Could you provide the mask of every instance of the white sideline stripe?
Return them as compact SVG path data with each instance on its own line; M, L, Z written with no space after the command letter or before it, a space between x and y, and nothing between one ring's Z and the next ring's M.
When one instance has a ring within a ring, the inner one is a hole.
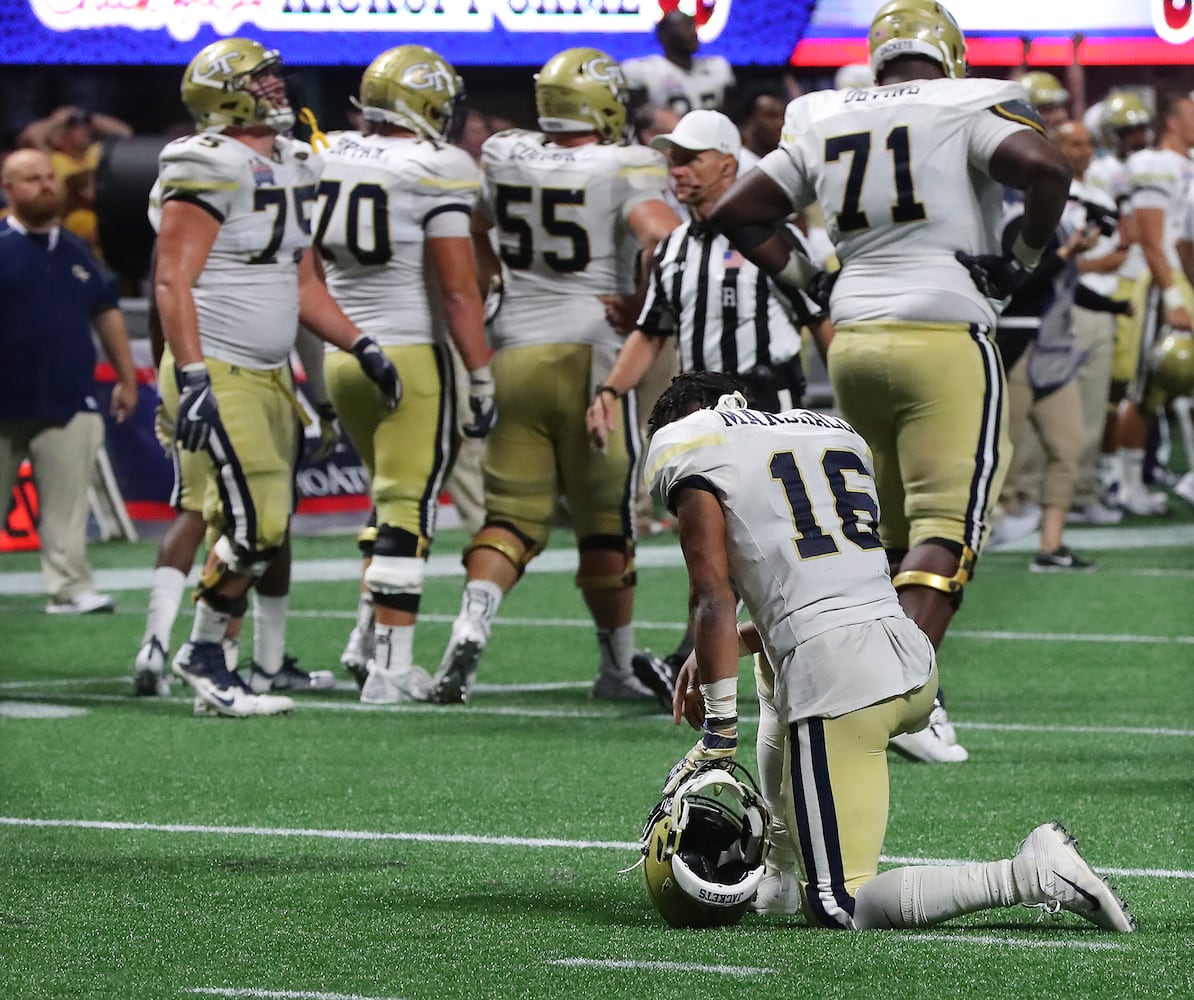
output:
M575 850L611 850L640 852L639 841L598 841L460 834L449 834L258 827L218 826L195 824L171 824L0 816L0 826L188 834L209 834L358 841L381 841L509 847L556 848ZM1194 870L1103 868L1095 869L1101 874L1132 877L1193 880ZM959 866L975 863L969 860L882 855L880 861L893 865Z
M369 705L354 701L328 701L303 698L298 703L302 709L329 711L374 713L459 714L511 717L633 721L656 723L665 716L658 713L636 715L597 710L539 709L511 706L480 706L474 703L465 708L416 703L393 705ZM1113 735L1194 738L1194 729L1153 727L1040 725L951 720L958 729L1086 735ZM51 692L38 690L50 686L58 688L96 684L127 683L127 675L89 678L0 682L0 689L12 692L15 698L45 699L53 696ZM551 684L477 685L474 691L499 694L588 688L588 681ZM71 694L59 695L77 701L104 703L129 703L134 698L124 694ZM147 704L189 705L194 700L190 697L172 696L145 700ZM758 723L758 715L740 714L738 719L745 724Z
M368 997L358 994L349 994L315 991L269 990L250 988L193 987L182 991L191 994L225 997L264 998L268 1000L401 1000L401 998L389 997Z
M981 934L916 933L904 935L892 935L898 944L918 944L924 942L993 946L1033 949L1066 949L1096 951L1121 950L1126 945L1110 942L1100 941L1056 940L1033 938L1020 939Z
M622 969L673 972L720 974L739 977L778 974L779 970L770 968L726 965L711 965L679 962L573 958L549 960L548 965L578 968Z
M1194 544L1194 524L1162 525L1128 528L1105 527L1090 529L1067 529L1067 543L1076 549L1096 551L1168 548ZM296 560L292 572L292 583L351 581L360 579L361 566L360 559ZM148 590L151 586L152 568L101 569L94 572L96 587L101 591ZM527 568L528 573L576 573L577 555L574 549L553 549L538 556ZM43 574L32 572L0 573L0 595L44 595ZM639 568L674 568L684 565L678 545L641 547L636 551L635 560ZM464 573L459 554L445 554L431 556L425 564L425 578L462 578ZM998 552L1035 552L1038 547L1038 536L1033 535L1002 548ZM1193 575L1181 570L1150 569L1114 571L1128 575ZM193 584L198 578L194 570L188 580Z

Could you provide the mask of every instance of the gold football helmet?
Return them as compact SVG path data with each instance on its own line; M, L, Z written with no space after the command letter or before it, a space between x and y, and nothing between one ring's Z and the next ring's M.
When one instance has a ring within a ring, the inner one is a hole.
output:
M1169 329L1152 349L1144 401L1146 409L1152 411L1161 409L1169 400L1179 397L1194 395L1194 336L1189 332Z
M628 91L626 80L618 63L605 53L593 48L572 48L559 53L547 62L535 78L536 103L539 128L545 132L596 131L606 143L622 139L626 123L626 99Z
M364 73L361 82L359 101L355 101L367 121L384 122L410 130L423 137L441 141L447 138L463 95L463 81L451 64L434 51L421 45L407 44L388 50L375 58Z
M754 778L746 768L731 759L711 761L699 766L670 796L663 799L650 813L642 834L643 876L649 897L669 925L680 928L727 926L736 923L745 913L762 879L768 844L769 816Z
M1112 91L1105 100L1101 124L1105 130L1114 130L1144 127L1151 123L1151 115L1140 97L1129 91Z
M281 55L250 39L228 38L209 44L194 57L184 72L181 87L181 99L201 132L218 132L227 127L248 127L264 125L278 132L285 132L294 126L295 116L288 102L274 102L259 95L253 86L253 78L281 67Z
M1029 103L1036 109L1052 106L1063 105L1069 100L1070 95L1057 77L1047 72L1041 71L1031 71L1022 75L1019 81L1028 93Z
M883 65L898 57L912 55L927 57L941 65L947 77L962 78L966 75L965 38L953 15L937 0L890 0L875 14L869 33L870 65L877 80Z

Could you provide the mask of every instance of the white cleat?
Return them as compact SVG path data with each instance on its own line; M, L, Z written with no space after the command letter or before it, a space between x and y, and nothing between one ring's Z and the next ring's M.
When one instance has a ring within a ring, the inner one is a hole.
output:
M1185 473L1176 483L1172 488L1173 493L1190 506L1194 508L1194 469Z
M187 642L179 651L172 664L173 673L188 683L196 693L195 714L216 714L229 717L265 716L282 714L293 710L295 706L293 699L283 696L254 693L235 672L227 669L224 652L217 642Z
M169 697L171 686L170 674L166 669L167 651L158 640L156 636L151 636L140 648L134 662L134 672L132 680L133 690L138 697Z
M889 748L908 759L929 763L952 763L963 762L968 759L968 751L957 742L955 730L949 721L944 708L939 704L935 704L926 727L916 732L893 736L889 742Z
M1013 877L1023 905L1042 908L1047 913L1054 914L1063 909L1077 914L1100 928L1113 932L1130 933L1136 931L1136 923L1125 902L1089 864L1079 852L1077 842L1059 822L1040 825L1022 842L1013 861Z
M441 704L459 704L467 702L479 664L481 655L487 643L488 636L483 624L479 621L470 618L459 619L453 624L450 640L434 678L429 700Z
M1145 489L1133 490L1135 491L1121 493L1119 500L1119 505L1124 512L1141 517L1159 517L1167 515L1169 510L1166 494L1159 492L1152 492Z
M368 664L373 655L375 643L375 636L372 625L365 627L356 626L352 629L339 661L346 671L356 682L359 687L363 687L368 673Z
M757 913L786 915L798 913L801 909L800 888L799 878L796 874L768 864L760 881L757 892L750 905L752 910Z
M429 673L423 667L413 666L392 670L384 670L377 667L371 661L368 667L368 674L361 690L360 701L367 704L384 705L428 701L431 694L433 682Z

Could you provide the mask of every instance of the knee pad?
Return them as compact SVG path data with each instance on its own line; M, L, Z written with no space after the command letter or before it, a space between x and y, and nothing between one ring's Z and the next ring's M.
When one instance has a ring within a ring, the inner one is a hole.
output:
M378 535L375 512L357 535L357 546L362 555L367 558L371 557L374 552L374 548Z
M382 525L376 529L376 538L372 545L372 559L364 575L364 582L373 594L374 602L381 606L417 614L425 571L425 561L429 546L428 539L404 530L387 525Z
M499 552L511 563L521 577L530 561L542 550L536 543L508 522L487 522L464 549L463 560L466 565L469 554L475 550L486 548ZM522 546L513 543L506 537L507 533L515 534Z
M972 578L977 558L976 552L968 546L944 539L927 539L926 544L934 544L946 549L958 556L958 564L954 574L950 577L924 570L908 570L897 574L893 580L893 585L897 591L910 586L920 586L939 591L949 596L955 609L961 606L964 585Z
M617 590L632 587L636 584L635 546L633 541L619 535L593 535L578 540L578 550L582 553L589 551L614 551L626 555L626 565L620 573L604 575L589 575L578 573L575 579L576 586L582 590Z
M202 599L213 609L237 617L243 616L247 608L246 597L229 598L218 592L225 579L232 576L247 576L254 580L259 579L265 572L278 550L250 552L236 548L226 536L221 535L212 547L216 560L214 567L201 572L193 599L196 603Z

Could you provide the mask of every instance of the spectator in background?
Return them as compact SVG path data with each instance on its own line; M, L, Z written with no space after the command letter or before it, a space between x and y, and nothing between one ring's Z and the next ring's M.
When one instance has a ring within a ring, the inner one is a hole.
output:
M111 414L121 423L133 413L137 399L136 377L115 281L79 240L61 228L62 186L46 153L23 149L7 157L0 178L11 214L0 222L0 296L6 305L0 317L0 350L9 363L0 370L0 497L8 498L23 459L31 457L40 501L41 560L50 599L45 611L51 614L82 614L113 611L112 597L97 593L85 550L89 483L105 430L93 388L96 353L91 332L93 323L118 378L111 399Z
M775 83L761 83L749 87L736 102L735 113L731 116L739 130L742 147L738 157L738 171L744 173L750 169L763 157L778 147L781 136L787 99L783 87Z
M700 46L696 18L678 9L673 9L664 14L656 26L656 37L663 51L663 55L651 55L624 60L622 67L631 91L633 106L646 101L660 108L670 108L680 116L695 108L722 109L727 91L735 85L735 77L729 62L721 56L696 56Z

